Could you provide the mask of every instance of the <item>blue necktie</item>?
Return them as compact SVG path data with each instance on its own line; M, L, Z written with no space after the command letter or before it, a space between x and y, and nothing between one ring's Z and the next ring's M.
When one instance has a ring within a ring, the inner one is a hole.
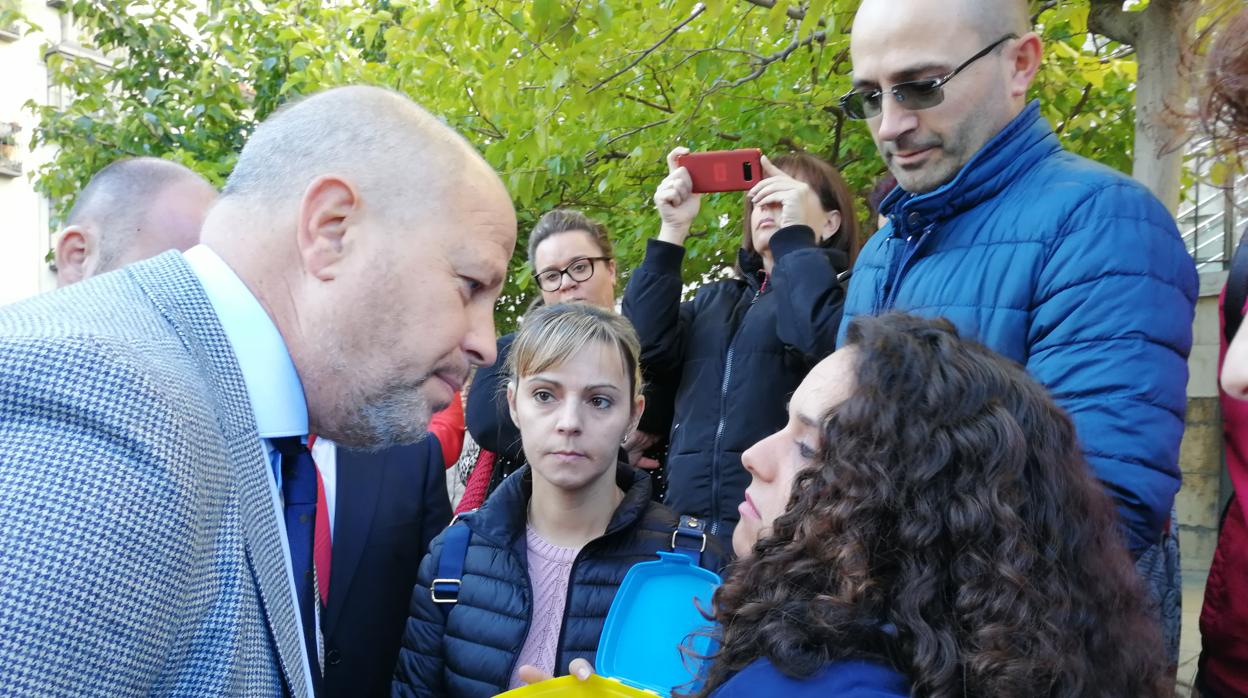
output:
M281 455L280 463L285 525L287 535L298 605L303 627L304 640L315 684L320 682L315 608L316 600L313 569L313 546L317 497L317 472L311 453L298 437L271 438L273 445Z

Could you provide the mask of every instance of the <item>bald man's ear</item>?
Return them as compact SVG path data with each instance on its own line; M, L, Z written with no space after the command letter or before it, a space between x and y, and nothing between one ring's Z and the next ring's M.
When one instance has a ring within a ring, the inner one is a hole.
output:
M1012 49L1013 60L1010 66L1011 72L1009 79L1010 91L1010 96L1016 98L1025 98L1028 90L1038 71L1043 59L1043 42L1035 32L1028 32L1015 43Z
M353 186L343 178L333 175L323 175L313 180L306 190L300 206L296 236L300 257L307 271L320 280L327 281L335 278L339 263L346 254L350 242L347 238L348 229L357 221L360 214L359 197Z
M55 261L58 287L63 287L83 280L86 276L86 268L91 245L88 233L82 226L73 225L66 228L58 237L55 249Z

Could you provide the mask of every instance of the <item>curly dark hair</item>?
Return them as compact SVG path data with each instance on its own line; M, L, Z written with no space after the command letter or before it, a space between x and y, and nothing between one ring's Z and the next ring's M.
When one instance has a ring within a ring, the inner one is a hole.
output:
M908 677L916 697L1142 697L1163 695L1165 666L1159 633L1120 533L1115 511L1081 454L1072 422L1022 367L959 335L949 322L894 314L854 319L846 337L856 365L853 395L825 416L822 449L813 466L797 475L788 509L746 557L735 562L713 603L722 646L713 656L699 695L706 695L756 659L766 658L785 675L807 678L834 660L858 656L884 662Z
M1201 100L1201 117L1205 132L1213 137L1219 151L1232 158L1242 158L1248 151L1248 9L1244 9L1210 26L1210 32L1217 31L1209 50L1206 71L1206 83Z

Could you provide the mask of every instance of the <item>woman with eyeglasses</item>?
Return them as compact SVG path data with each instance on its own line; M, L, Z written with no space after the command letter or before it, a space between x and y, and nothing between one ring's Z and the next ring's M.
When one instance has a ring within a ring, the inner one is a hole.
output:
M612 242L604 225L575 210L556 209L542 215L529 237L528 258L544 305L582 302L613 310L615 303L616 270ZM498 360L491 366L478 369L466 405L466 427L479 446L494 455L489 470L476 473L478 487L461 501L458 512L476 508L502 480L526 464L518 429L511 418L504 396L503 368L515 333L498 338ZM671 417L671 398L664 399L660 390L662 384L648 377L646 394L651 406L644 421L625 446L631 464L651 472L657 499L662 495L662 451ZM482 482L488 472L488 482Z
M690 173L676 162L687 149L678 147L668 154L669 173L653 195L661 223L658 238L648 241L644 262L632 274L623 298L623 313L633 321L641 339L643 367L652 375L672 376L676 390L667 466L667 503L677 510L709 519L712 532L726 542L738 518L737 507L749 479L741 464L741 452L784 424L786 401L811 367L834 349L844 295L838 275L850 268L858 249L857 221L852 200L842 176L831 164L809 153L792 153L762 164L766 177L745 195L742 239L735 278L714 281L699 288L691 301L682 302L684 245L700 206L701 194L693 193Z
M854 319L841 349L814 368L792 397L787 425L743 454L752 481L741 503L742 519L733 538L737 557L712 602L720 641L698 696L815 698L823 696L965 698L1158 698L1168 694L1162 642L1109 500L1083 458L1071 420L1023 367L961 336L948 321L895 314Z

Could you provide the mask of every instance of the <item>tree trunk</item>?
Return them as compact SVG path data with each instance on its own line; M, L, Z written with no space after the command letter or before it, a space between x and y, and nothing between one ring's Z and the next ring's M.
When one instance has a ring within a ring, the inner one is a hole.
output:
M1174 214L1179 203L1183 129L1180 115L1186 107L1187 87L1180 74L1182 43L1184 25L1181 0L1153 0L1141 16L1135 45L1139 68L1136 97L1135 140L1133 176L1145 184Z
M1148 187L1172 212L1176 211L1179 203L1183 128L1179 115L1184 111L1187 89L1180 72L1182 44L1186 31L1184 5L1192 0L1152 0L1143 12L1124 12L1120 0L1091 0L1088 29L1135 48L1138 65L1137 75L1133 176Z

